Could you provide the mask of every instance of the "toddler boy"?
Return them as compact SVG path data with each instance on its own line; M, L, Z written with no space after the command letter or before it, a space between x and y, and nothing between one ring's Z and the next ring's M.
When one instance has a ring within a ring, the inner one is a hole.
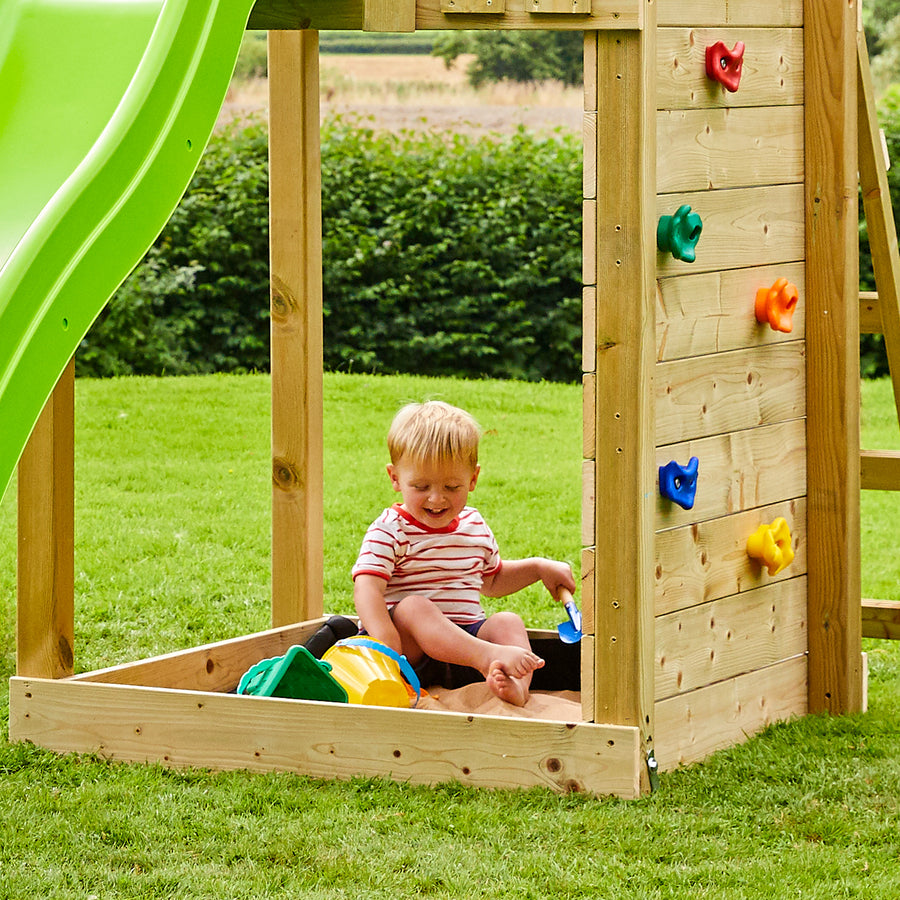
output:
M476 509L467 505L468 495L475 488L480 470L478 463L479 426L467 412L438 400L405 406L395 417L387 437L391 459L387 472L394 489L403 499L384 511L368 529L353 570L355 606L364 631L405 655L417 669L430 659L474 668L481 672L493 694L519 707L527 702L532 673L545 663L532 652L523 620L509 610L486 616L479 596L504 597L540 580L555 598L561 586L575 592L574 578L569 564L539 557L517 560L502 560L493 534Z

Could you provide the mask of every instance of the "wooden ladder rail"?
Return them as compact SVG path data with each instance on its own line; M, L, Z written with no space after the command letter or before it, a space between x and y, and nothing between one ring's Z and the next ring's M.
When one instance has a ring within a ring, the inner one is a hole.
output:
M900 420L900 254L887 177L887 168L878 124L870 69L864 35L861 30L857 35L858 87L858 130L859 176L876 284L879 292L860 294L860 333L881 333L884 337L896 408ZM863 490L900 490L900 451L861 451L860 466L860 483ZM862 598L862 636L900 640L900 602Z

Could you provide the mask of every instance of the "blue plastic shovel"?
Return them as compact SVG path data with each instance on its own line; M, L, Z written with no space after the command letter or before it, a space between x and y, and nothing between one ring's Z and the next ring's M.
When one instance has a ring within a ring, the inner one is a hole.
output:
M559 624L557 628L560 640L565 643L575 643L580 641L582 637L582 616L571 593L562 587L559 592L559 598L564 604L569 620Z

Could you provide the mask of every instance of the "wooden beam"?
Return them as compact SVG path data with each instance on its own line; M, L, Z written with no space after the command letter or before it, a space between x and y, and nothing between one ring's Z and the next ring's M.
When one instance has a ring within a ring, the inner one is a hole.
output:
M806 424L803 418L788 421L657 447L655 465L659 468L674 460L684 464L694 455L701 461L701 473L693 506L686 509L656 493L656 531L665 530L684 525L700 525L708 520L804 496L806 492Z
M657 272L659 277L715 272L741 267L782 264L802 260L804 256L804 193L802 184L784 184L717 191L694 191L660 195L656 201L657 216L672 215L683 203L688 205L702 218L703 228L697 248L697 259L692 263L681 261L662 251L657 256Z
M257 0L250 14L247 28L255 30L298 30L307 29L344 31L349 30L362 30L364 18L364 0L331 0L327 3L323 3L318 0Z
M722 27L722 25L759 27L764 23L768 28L790 26L800 27L803 23L803 0L755 0L751 3L738 3L733 0L693 0L689 3L679 0L657 0L657 16L659 26L683 26L691 28L702 26Z
M779 29L773 28L748 33L746 28L699 28L694 24L684 28L659 28L657 67L657 104L660 109L721 108L796 105L803 103L804 74L803 51L803 30L796 28ZM729 92L706 76L705 47L721 40L730 48L738 41L746 41L753 63L744 65L739 91ZM741 6L758 13L755 3L735 3L730 6ZM693 4L683 4L684 9L693 11Z
M803 108L799 105L736 108L730 109L726 107L660 110L657 117L657 188L659 192L723 189L739 187L803 182Z
M658 740L656 754L660 769L664 771L704 759L714 751L742 742L772 723L808 712L806 689L807 657L800 655L766 668L661 701L657 705Z
M499 16L495 14L470 14L446 13L443 8L447 4L442 0L417 0L416 28L422 30L473 29L559 30L634 29L650 27L642 15L643 0L592 0L585 11L558 13L537 8L533 0L506 0L504 13ZM578 10L588 5L579 1Z
M543 8L536 8L533 0L505 0L499 13L494 11L494 4L466 2L460 4L464 11L458 12L444 0L419 0L415 5L415 30L557 30L638 29L644 27L642 10L643 0L583 0L566 4L566 12L545 12ZM410 30L407 11L409 0L403 0L402 5L394 0L257 0L249 19L248 28L268 30L314 29L319 30Z
M900 640L900 602L883 600L862 599L862 629L864 637L894 640Z
M30 677L59 678L71 675L73 670L74 613L74 363L70 361L41 413L20 460L18 470L17 674Z
M775 343L710 355L659 363L656 368L653 387L655 403L657 440L662 444L684 441L802 417L806 411L805 345L801 340L784 343Z
M323 601L323 387L321 186L319 126L318 34L311 31L269 33L270 151L271 356L272 380L272 624L276 627L322 615Z
M877 450L875 451L862 451L860 455L861 475L861 490L900 490L900 451L893 451Z
M657 360L662 361L692 357L772 343L797 341L805 332L805 267L802 261L769 266L729 269L699 274L689 274L659 279L657 314ZM760 288L769 287L780 277L785 277L798 288L800 301L795 308L791 333L776 331L757 321L754 314L756 293Z
M740 593L748 592L780 580L792 579L807 572L806 543L806 500L801 497L657 533L655 544L655 613L660 616ZM779 517L784 517L790 529L795 556L790 565L773 576L756 560L750 558L746 551L747 536L763 523L770 523Z
M806 578L800 577L772 583L753 591L737 594L657 618L656 643L656 697L661 700L769 666L786 659L805 654L807 645L806 624Z
M391 32L406 33L415 31L415 18L416 4L415 0L364 0L363 30L374 32Z
M862 709L860 574L859 378L856 51L857 8L854 2L843 4L828 0L806 0L804 22L806 130L806 171L805 194L807 266L806 317L807 363L809 643L809 710L845 713Z
M159 688L225 693L234 691L243 675L251 666L264 659L284 655L293 645L304 644L326 621L325 616L308 622L298 623L247 635L75 675L71 680L124 685L136 685Z
M883 328L881 316L881 309L877 292L860 292L859 301L860 334L883 334Z
M654 7L648 2L644 32L598 32L596 39L596 79L585 74L602 98L605 125L596 132L597 187L596 216L584 222L595 234L584 243L596 249L595 265L597 290L594 342L597 371L594 399L596 462L594 467L592 531L595 553L594 721L640 727L645 750L652 748L654 728L653 683L653 527L655 503L654 420L651 384L655 362L655 122L654 78L656 69ZM616 527L609 527L611 511L615 511ZM610 165L611 159L628 163Z

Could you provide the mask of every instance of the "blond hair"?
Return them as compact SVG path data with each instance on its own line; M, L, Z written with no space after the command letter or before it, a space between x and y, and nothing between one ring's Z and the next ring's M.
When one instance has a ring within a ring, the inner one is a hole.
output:
M474 471L478 460L478 446L481 434L480 426L468 412L442 401L406 404L396 415L389 430L387 441L392 463L397 464L403 457L415 462L435 460L440 462L461 461L470 465Z

